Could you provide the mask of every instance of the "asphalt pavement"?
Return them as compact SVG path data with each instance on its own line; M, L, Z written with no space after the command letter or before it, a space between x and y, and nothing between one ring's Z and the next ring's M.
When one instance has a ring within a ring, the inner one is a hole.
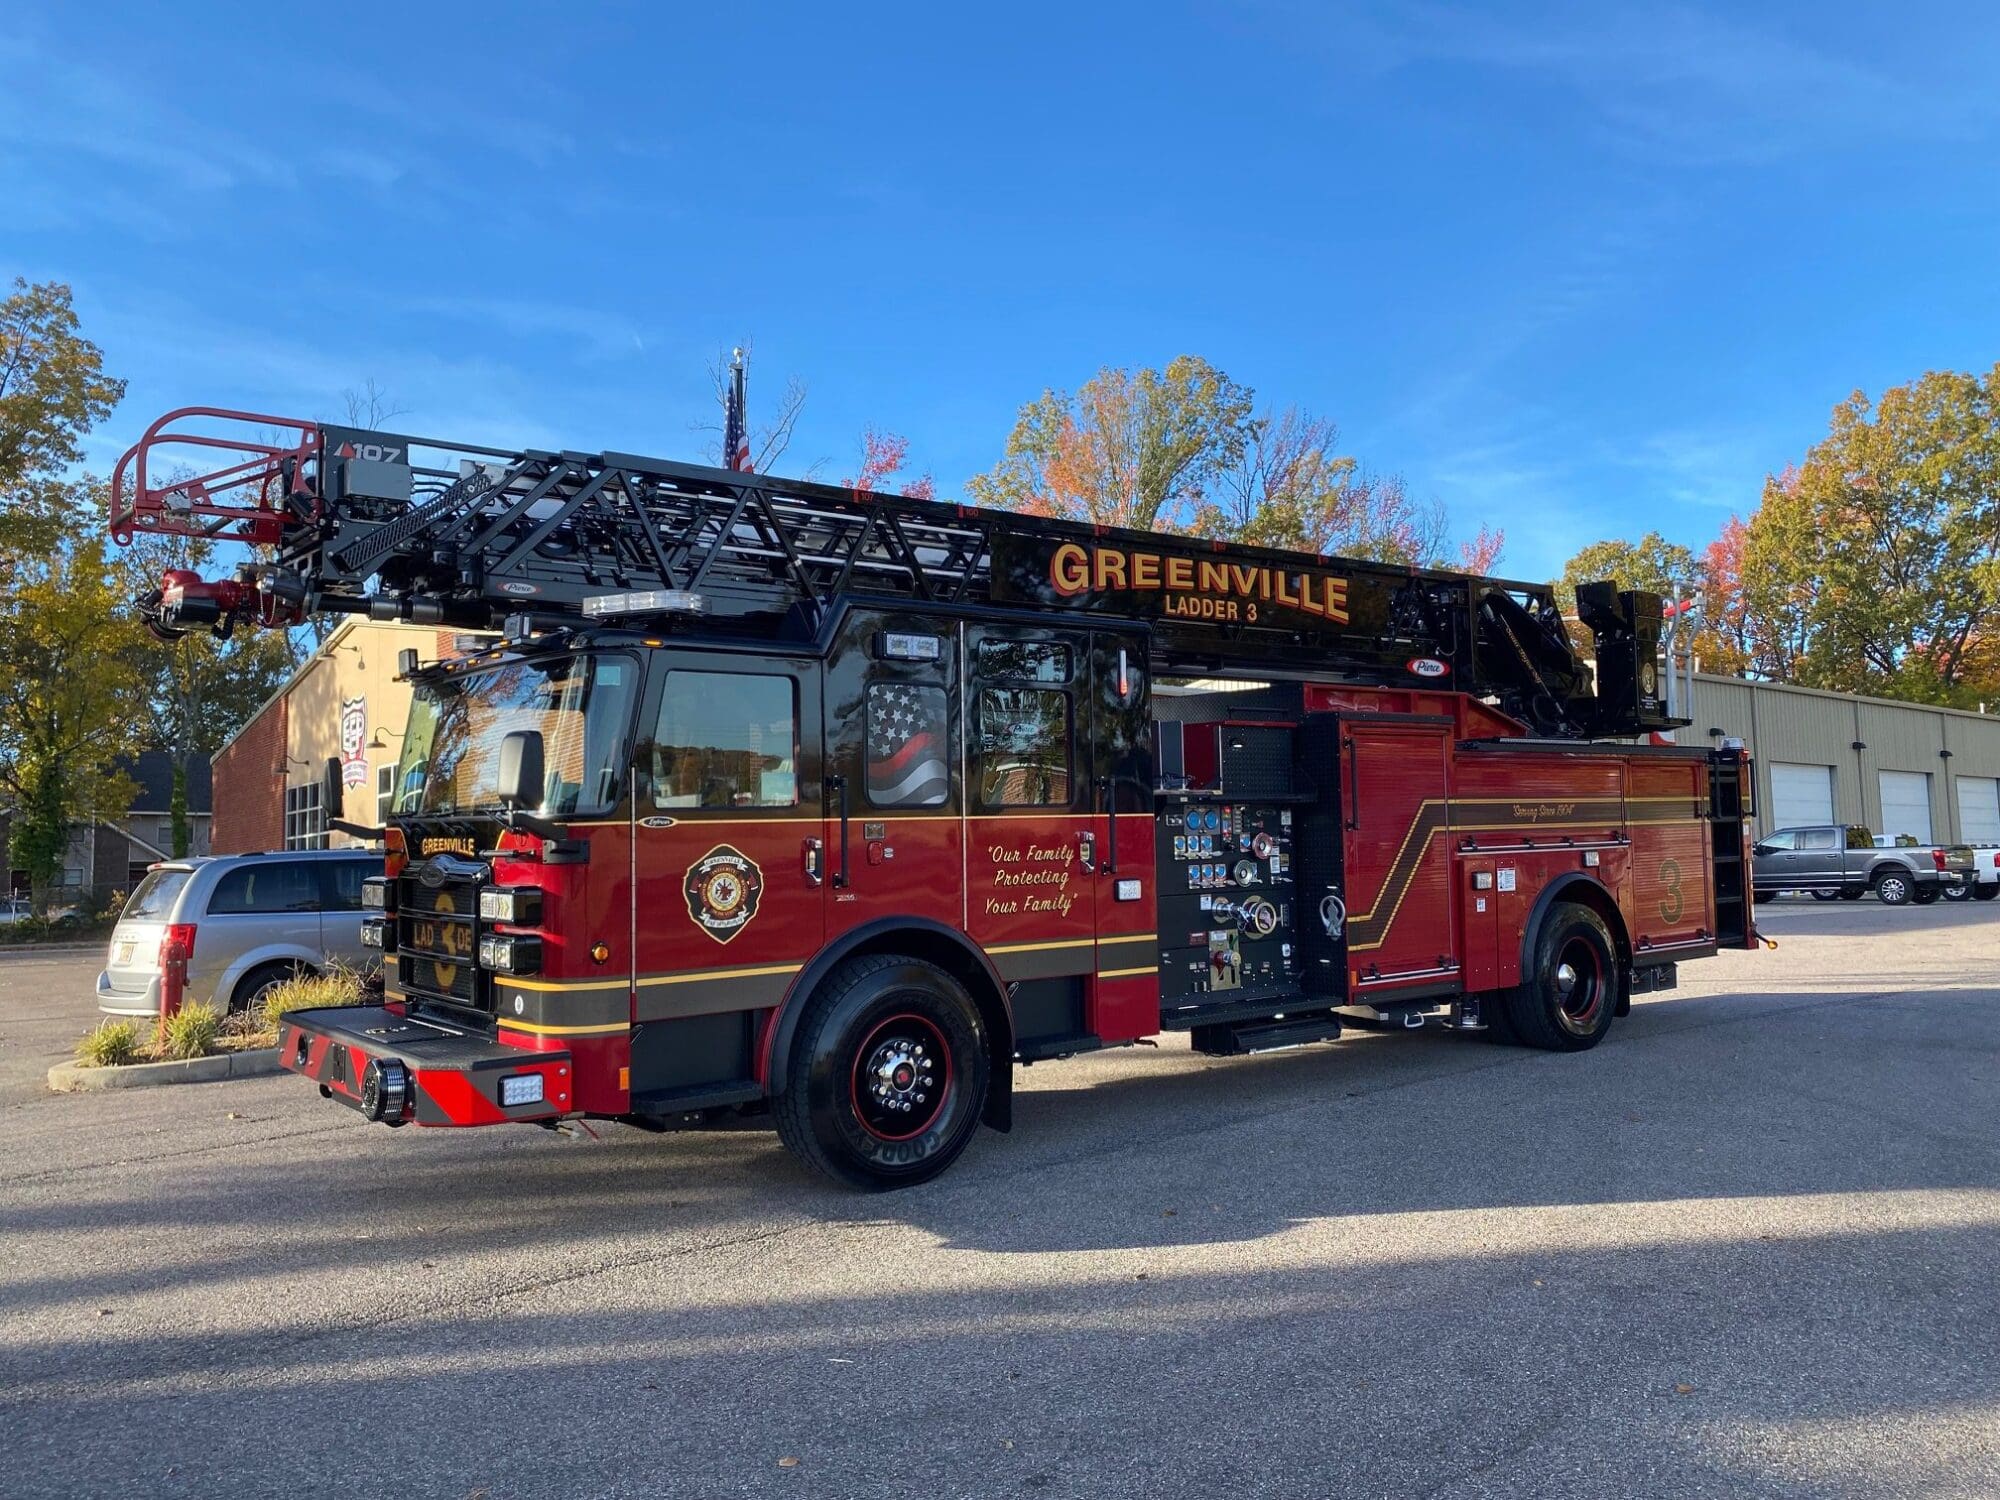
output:
M388 1132L322 1100L292 1077L56 1098L29 1085L88 1023L95 957L0 961L0 1482L8 1496L1128 1496L1994 1496L2000 1475L2000 903L1905 909L1786 901L1758 909L1780 949L1686 965L1680 991L1642 1000L1594 1053L1564 1058L1438 1034L1370 1036L1247 1060L1200 1059L1173 1041L1028 1070L1010 1137L986 1132L942 1181L898 1195L848 1196L805 1174L764 1131L658 1137L611 1126L594 1142L528 1129Z

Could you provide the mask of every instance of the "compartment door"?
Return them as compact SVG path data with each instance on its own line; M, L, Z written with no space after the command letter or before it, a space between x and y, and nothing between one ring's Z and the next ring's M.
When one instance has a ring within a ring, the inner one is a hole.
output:
M1348 719L1343 726L1340 767L1347 889L1346 945L1351 996L1362 1004L1391 999L1401 990L1457 988L1461 977L1460 960L1454 949L1454 904L1460 897L1450 876L1448 777L1449 725Z

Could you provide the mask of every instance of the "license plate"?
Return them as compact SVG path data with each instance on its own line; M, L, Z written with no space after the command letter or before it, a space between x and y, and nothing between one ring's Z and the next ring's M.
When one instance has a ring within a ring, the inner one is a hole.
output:
M114 950L114 964L121 967L129 965L133 954L134 944L129 941L117 943Z

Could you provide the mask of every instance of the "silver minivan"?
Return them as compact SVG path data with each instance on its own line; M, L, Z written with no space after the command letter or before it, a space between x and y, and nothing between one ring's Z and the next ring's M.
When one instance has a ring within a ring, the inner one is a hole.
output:
M328 850L203 857L169 861L153 866L128 899L111 939L106 966L97 979L99 1010L111 1015L152 1016L159 1012L163 952L170 944L188 955L183 1003L202 1001L235 1012L251 1007L262 993L300 971L320 972L334 961L367 972L380 963L380 953L361 947L361 886L365 877L383 873L383 855L365 850Z

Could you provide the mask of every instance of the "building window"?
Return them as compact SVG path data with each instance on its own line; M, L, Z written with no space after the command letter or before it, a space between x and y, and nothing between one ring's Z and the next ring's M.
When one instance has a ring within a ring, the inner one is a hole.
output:
M388 824L393 800L395 769L394 764L384 764L376 768L376 826L385 828Z
M288 849L323 849L328 847L328 836L320 787L316 782L289 787L285 791L284 818L284 847Z

